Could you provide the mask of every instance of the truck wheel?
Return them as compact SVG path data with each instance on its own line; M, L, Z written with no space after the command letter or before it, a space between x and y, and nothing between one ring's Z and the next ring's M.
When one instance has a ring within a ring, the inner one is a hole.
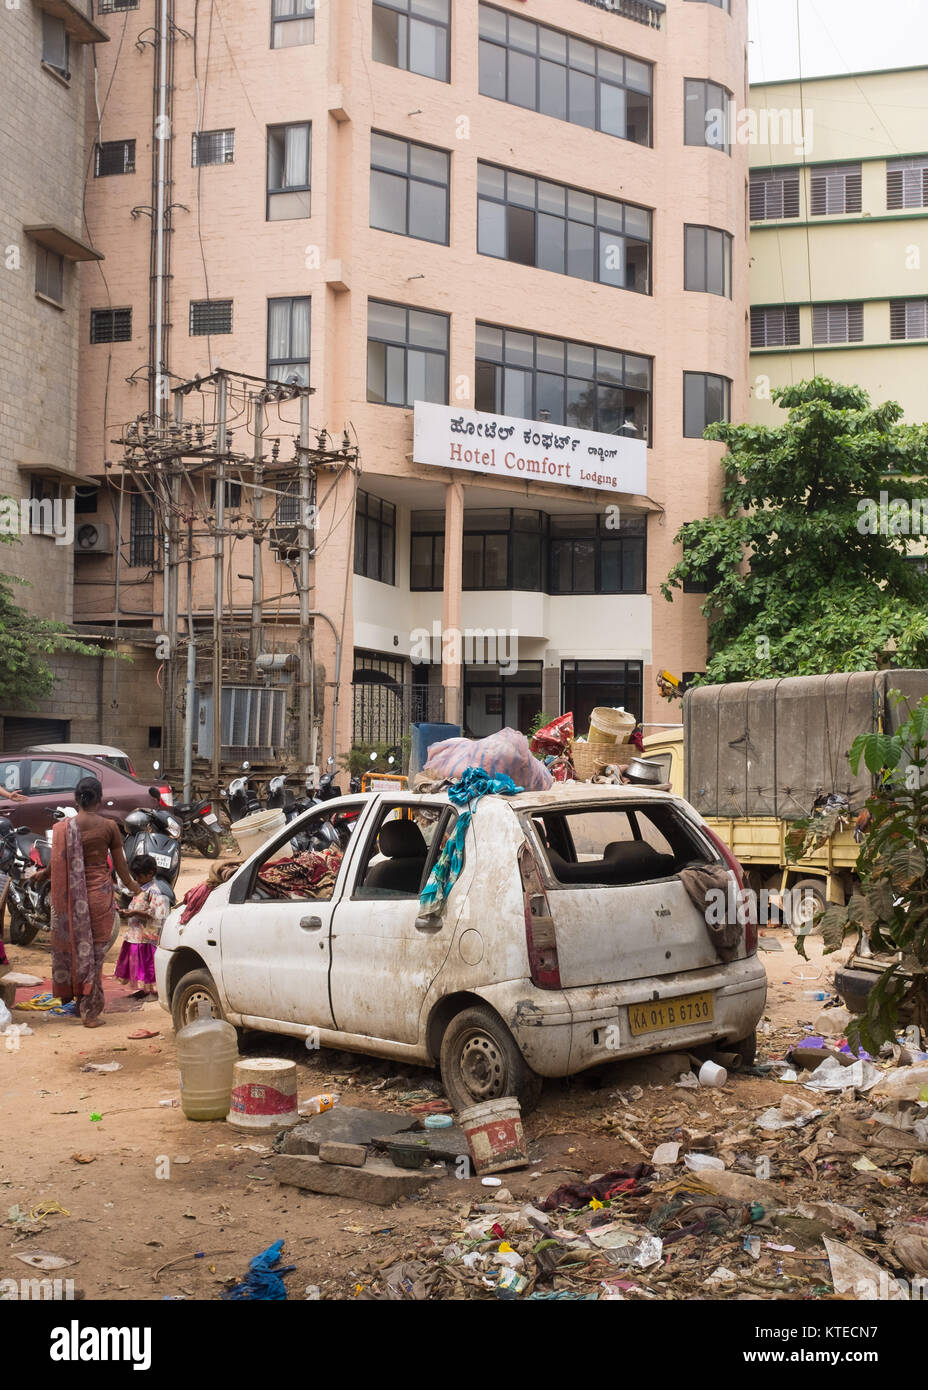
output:
M203 968L189 972L183 976L174 989L171 1001L172 1020L175 1032L198 1019L200 1002L205 1002L209 1005L212 1018L222 1019L223 1015L217 987L209 971Z
M827 908L828 904L824 882L819 879L807 879L795 883L789 891L793 895L792 904L801 901L795 895L801 895L802 903L798 911L791 911L790 928L794 935L799 935L800 928L811 921L817 910Z
M463 1010L450 1021L442 1038L440 1053L440 1069L447 1097L457 1110L506 1096L516 1096L524 1113L530 1112L539 1102L542 1079L528 1067L512 1035L495 1012L487 1006L478 1005Z

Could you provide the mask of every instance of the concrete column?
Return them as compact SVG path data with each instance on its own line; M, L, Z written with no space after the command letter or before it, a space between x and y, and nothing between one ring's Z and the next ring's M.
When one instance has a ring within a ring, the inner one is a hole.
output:
M462 568L463 546L463 485L457 481L446 484L445 503L445 531L442 626L444 633L451 628L460 631L462 623ZM443 641L442 664L442 683L445 694L445 722L459 725L463 724L463 671L460 661L445 661L447 646ZM460 652L460 645L455 645Z

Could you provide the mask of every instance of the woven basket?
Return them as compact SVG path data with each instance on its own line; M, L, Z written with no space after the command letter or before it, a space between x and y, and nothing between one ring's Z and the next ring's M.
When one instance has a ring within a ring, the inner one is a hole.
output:
M571 757L577 780L588 781L606 766L617 762L619 750L622 746L606 742L591 743L574 740L571 744Z

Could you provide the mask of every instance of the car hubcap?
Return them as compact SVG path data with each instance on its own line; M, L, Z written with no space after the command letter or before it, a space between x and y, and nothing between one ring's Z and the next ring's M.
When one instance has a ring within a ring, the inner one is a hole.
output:
M208 1005L211 1018L218 1018L218 1014L213 997L205 990L199 988L188 995L184 1011L184 1024L197 1022L199 1018L199 1003L204 1002Z
M494 1039L489 1034L478 1032L468 1036L463 1045L460 1061L461 1076L468 1091L477 1102L499 1098L505 1094L505 1063L503 1055Z

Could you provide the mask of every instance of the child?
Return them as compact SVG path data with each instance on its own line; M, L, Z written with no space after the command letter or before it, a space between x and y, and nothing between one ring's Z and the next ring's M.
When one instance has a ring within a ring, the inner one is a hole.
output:
M115 980L132 988L136 994L156 995L154 956L160 930L168 911L167 901L154 882L157 866L155 861L150 855L136 855L131 862L130 870L137 883L141 885L139 892L134 896L125 912L128 917L128 926L114 973Z

